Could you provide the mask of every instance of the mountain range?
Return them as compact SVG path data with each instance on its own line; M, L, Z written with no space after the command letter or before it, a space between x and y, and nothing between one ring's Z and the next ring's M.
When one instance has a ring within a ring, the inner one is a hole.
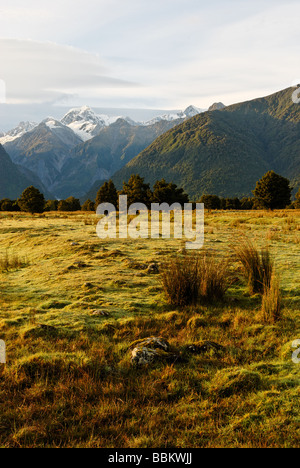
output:
M9 156L6 152L4 148L0 144L0 199L7 198L12 199L16 199L24 190L24 189L33 184L40 190L44 193L45 196L51 198L51 193L48 192L46 188L41 182L36 175L32 173L32 172L14 164L11 160Z
M82 199L94 198L99 187L106 180L112 177L118 188L134 173L140 174L150 185L163 178L180 186L195 200L205 193L228 197L251 195L256 183L269 169L290 179L294 188L298 189L300 185L300 105L293 102L292 97L295 88L289 88L268 96L226 107L221 103L214 103L207 112L190 105L186 110L163 115L146 122L135 122L129 118L120 116L110 117L97 114L87 107L72 109L59 121L49 117L38 124L32 122L22 123L16 128L0 137L0 143L4 145L5 151L1 147L0 171L1 197L17 198L25 184L41 187L47 197L66 198L72 195Z
M31 122L23 122L16 128L0 137L0 142L15 164L33 173L53 196L57 198L65 198L71 196L83 197L95 182L110 177L163 133L179 123L203 111L191 105L186 110L164 115L146 122L135 122L127 117L98 115L88 107L70 110L60 121L49 117L38 124ZM15 193L15 197L20 194Z
M293 187L297 189L300 185L300 105L293 102L292 97L295 88L289 88L269 96L238 104L199 114L171 129L158 138L154 142L114 175L113 179L118 187L134 173L143 176L146 182L153 184L162 178L172 181L185 189L192 199L199 199L202 194L214 194L225 197L248 196L255 187L256 183L267 171L272 170L290 179Z

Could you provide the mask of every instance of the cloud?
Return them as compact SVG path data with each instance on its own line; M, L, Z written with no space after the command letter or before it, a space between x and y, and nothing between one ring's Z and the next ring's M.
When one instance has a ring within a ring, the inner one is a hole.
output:
M300 66L297 60L300 37L298 22L300 11L299 0L290 0L283 4L281 0L254 0L248 3L237 0L151 0L90 0L87 8L86 0L53 0L47 3L36 0L28 0L24 9L24 0L1 0L0 15L0 32L6 39L0 39L1 66L0 77L6 81L8 102L50 102L60 104L118 107L184 108L191 103L199 107L207 107L214 101L223 101L227 104L274 92L290 85L294 77L300 76Z
M137 84L111 76L103 60L97 55L73 47L61 45L49 42L44 43L30 40L0 39L1 67L0 78L6 83L6 91L7 103L30 103L53 102L79 95L83 97L93 95L97 97L107 89L130 88Z
M1 79L0 80L0 104L2 104L6 103L6 88L5 81Z

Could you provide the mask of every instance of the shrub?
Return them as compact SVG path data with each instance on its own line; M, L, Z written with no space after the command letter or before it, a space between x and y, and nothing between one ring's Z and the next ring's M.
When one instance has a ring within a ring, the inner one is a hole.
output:
M10 255L7 249L6 252L3 256L0 257L0 270L3 271L7 271L17 269L23 267L27 264L27 260L26 259L22 259L17 255L16 254Z
M262 320L269 323L273 323L280 319L281 313L281 295L279 281L277 277L273 274L269 285L265 285L264 293L262 297L262 307L261 312Z
M228 262L223 260L217 260L215 255L208 255L207 253L196 255L186 253L182 256L179 256L166 263L162 268L161 272L161 276L163 288L168 299L172 305L181 307L191 305L200 302L210 302L222 300L229 285L229 281Z
M248 238L239 242L234 248L237 258L241 262L243 269L243 274L248 283L249 290L250 294L263 293L266 285L267 288L270 284L274 268L268 247L264 248L259 251Z

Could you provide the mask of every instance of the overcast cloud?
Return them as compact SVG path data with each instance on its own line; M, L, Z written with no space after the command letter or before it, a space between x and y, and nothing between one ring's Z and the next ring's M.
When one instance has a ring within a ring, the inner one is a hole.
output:
M300 38L299 18L300 14L300 4L298 0L285 2L274 0L249 1L231 0L151 0L92 0L88 2L80 0L47 1L27 0L25 9L23 0L1 0L0 13L0 78L6 83L6 99L8 104L88 105L96 107L123 107L177 109L193 104L200 107L207 107L215 101L222 101L228 104L271 93L288 86L300 76L299 50Z

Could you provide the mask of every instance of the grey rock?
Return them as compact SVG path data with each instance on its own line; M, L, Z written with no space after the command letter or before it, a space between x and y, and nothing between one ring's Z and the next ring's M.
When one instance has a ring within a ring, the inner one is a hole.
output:
M173 362L180 358L178 354L171 352L169 343L164 338L160 337L148 337L150 338L143 339L132 344L134 348L131 353L131 364L135 366L140 367L148 365L157 362L161 361L166 362Z

